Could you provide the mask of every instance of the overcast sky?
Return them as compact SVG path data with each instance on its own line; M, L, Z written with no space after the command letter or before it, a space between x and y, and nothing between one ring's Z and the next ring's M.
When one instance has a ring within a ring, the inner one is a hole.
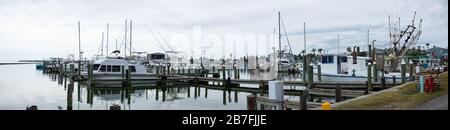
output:
M87 57L98 54L101 47L102 32L106 32L106 23L110 23L109 38L109 53L115 48L115 39L122 43L125 31L125 19L133 21L132 41L133 45L133 51L160 52L167 50L184 51L188 55L199 56L201 52L210 57L217 58L234 53L239 56L245 55L266 54L279 43L274 44L274 29L278 27L277 14L280 10L291 46L294 53L299 53L303 48L303 22L306 22L307 49L322 48L331 52L336 51L337 45L337 35L340 35L341 50L354 45L365 46L367 42L367 30L370 30L370 40L377 40L376 47L383 48L388 44L388 15L392 16L393 21L397 21L400 16L402 28L411 23L414 11L417 11L417 19L423 19L422 28L423 32L419 43L423 44L427 43L443 47L448 47L448 0L442 0L61 0L0 0L0 60L41 59L49 57L66 57L69 53L78 54L78 38L77 21L81 21L81 35L82 49ZM160 38L158 31L165 38L170 47ZM287 44L286 37L282 37L283 46ZM158 36L159 42L152 35Z

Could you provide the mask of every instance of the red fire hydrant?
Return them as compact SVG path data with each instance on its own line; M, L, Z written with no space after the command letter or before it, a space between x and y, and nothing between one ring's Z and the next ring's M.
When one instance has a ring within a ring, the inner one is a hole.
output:
M432 93L432 92L434 88L434 81L432 76L431 76L425 80L425 92L428 93Z

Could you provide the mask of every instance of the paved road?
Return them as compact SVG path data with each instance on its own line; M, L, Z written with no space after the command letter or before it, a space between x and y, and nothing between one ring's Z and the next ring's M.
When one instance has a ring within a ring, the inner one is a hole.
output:
M415 108L414 110L448 110L448 93L447 95L436 98L421 105Z

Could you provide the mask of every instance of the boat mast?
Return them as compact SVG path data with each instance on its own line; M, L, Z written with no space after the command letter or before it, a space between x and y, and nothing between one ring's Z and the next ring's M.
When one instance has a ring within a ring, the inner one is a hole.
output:
M279 25L278 30L279 36L278 34L279 38L279 54L278 69L278 79L279 77L280 79L279 74L281 63L282 54L281 51L281 16L279 11L278 13L278 23Z
M81 73L81 58L82 60L81 53L82 55L81 48L81 40L80 25L80 21L78 21L78 29L79 39L78 37L79 45L79 50L78 48L79 52L79 60L78 64L79 62L78 67L78 74L80 77Z
M304 51L306 55L306 22L304 22Z
M104 50L104 43L103 45L104 41L104 32L102 32L102 36L101 47L101 57L103 57L104 53L103 54Z
M338 41L338 47L337 50L338 48L338 53L340 53L340 38L338 33L337 37Z
M388 15L388 19L389 29L389 36L390 44L392 44L392 35L391 22L390 24L391 20L390 19L390 15Z
M130 20L130 40L129 38L130 42L129 52L130 54L129 55L131 58L132 54L132 20Z
M127 18L125 21L125 29L124 42L125 45L124 52L125 59L127 59L126 51L127 47Z
M109 55L109 52L108 54L109 48L109 23L107 23L107 27L106 40L106 59Z

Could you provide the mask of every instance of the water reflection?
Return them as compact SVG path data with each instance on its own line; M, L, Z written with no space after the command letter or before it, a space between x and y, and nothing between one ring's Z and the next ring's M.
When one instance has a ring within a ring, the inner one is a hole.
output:
M214 110L218 109L231 110L245 110L247 106L246 103L246 98L250 93L201 86L197 86L182 84L169 84L163 87L152 84L133 84L130 86L119 88L105 88L109 85L104 86L100 85L92 87L87 84L75 82L69 77L63 74L56 74L46 73L40 70L35 70L35 65L18 65L14 66L0 66L0 78L6 79L0 83L0 109L14 109L23 110L26 106L35 105L39 106L39 110L46 109L86 110L107 110L110 106L115 104L120 105L122 109L133 110L156 110L160 109L175 110L203 110L207 109ZM241 79L252 79L264 77L269 77L269 73L257 71L241 71L240 76ZM299 80L300 78L291 77L289 80ZM229 75L234 75L232 70ZM16 82L22 80L27 82Z

